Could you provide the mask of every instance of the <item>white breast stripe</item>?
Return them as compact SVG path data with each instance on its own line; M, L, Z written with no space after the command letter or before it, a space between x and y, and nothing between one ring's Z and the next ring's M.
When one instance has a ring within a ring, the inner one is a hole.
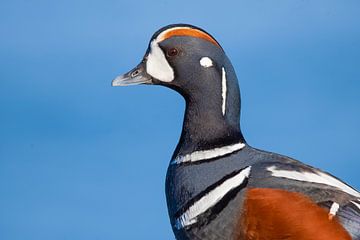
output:
M237 143L237 144L211 149L210 150L196 151L186 155L177 157L170 163L173 164L178 164L188 162L194 162L206 160L217 157L220 157L234 152L240 150L245 147L245 143Z
M222 199L228 192L242 184L246 178L248 178L250 174L251 166L249 166L241 171L236 175L225 181L217 187L205 195L196 202L191 206L176 220L175 227L178 229L191 225L197 222L197 217L201 214L205 212L212 207Z
M339 208L339 204L335 202L333 202L333 204L331 206L329 213L330 214L334 216L336 216L337 212Z
M150 50L146 63L146 70L148 74L157 79L164 82L171 82L174 78L174 72L172 68L169 64L162 50L156 41L157 40L153 40L150 45Z
M354 189L337 179L329 175L319 171L314 172L316 173L310 172L302 172L287 170L279 170L276 166L272 166L267 168L267 170L271 172L272 176L279 177L296 180L300 181L316 183L328 185L339 189L353 196L360 197L360 193L358 192Z
M222 67L222 111L223 115L225 115L226 107L226 102L227 86L226 73L224 67Z

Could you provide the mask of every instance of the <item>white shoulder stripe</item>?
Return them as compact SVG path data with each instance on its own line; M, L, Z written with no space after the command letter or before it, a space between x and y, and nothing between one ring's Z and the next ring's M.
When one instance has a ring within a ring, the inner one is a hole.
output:
M196 151L186 155L176 157L171 163L172 164L178 164L188 162L194 162L206 160L213 158L220 157L234 152L240 150L245 147L245 144L240 142L240 143L235 144L217 148L211 149L210 150Z
M360 204L355 202L356 201L351 201L355 206L359 208L360 211ZM360 202L360 199L359 200Z
M211 191L205 195L188 208L177 220L176 218L175 227L178 229L191 225L197 222L197 217L208 210L208 209L212 207L217 203L230 191L235 188L239 186L248 178L250 174L251 166L249 166L234 176L228 179Z
M301 181L315 183L323 184L334 187L353 196L360 197L360 193L358 192L354 189L337 179L329 175L319 171L311 172L302 172L287 170L281 170L276 168L278 167L274 166L271 166L266 169L272 173L272 176L279 177Z

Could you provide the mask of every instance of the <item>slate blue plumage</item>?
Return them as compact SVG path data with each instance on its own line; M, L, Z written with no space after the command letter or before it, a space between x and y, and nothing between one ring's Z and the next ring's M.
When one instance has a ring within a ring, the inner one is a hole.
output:
M303 209L303 211L328 211L329 215L328 224L339 228L338 233L356 240L360 240L360 193L329 174L285 156L256 149L248 145L240 129L240 95L237 77L230 61L222 49L210 34L199 28L189 25L180 24L166 26L155 33L143 60L135 69L113 81L114 86L144 83L162 85L175 90L183 96L186 102L186 107L182 132L168 169L166 180L166 194L171 225L177 239L181 240L190 239L267 239L258 228L258 238L252 237L244 221L248 219L247 208L248 194L251 189L260 189L281 190L310 201L314 203L314 209ZM288 239L300 239L296 236L285 231L276 236ZM201 57L208 57L212 62L210 67L199 64ZM237 175L240 180L237 185L225 188ZM166 74L150 69L150 63L159 66ZM195 161L174 161L178 159L190 159L196 155L201 157ZM230 145L243 144L238 149L227 152ZM205 157L209 153L219 153L211 157ZM223 194L217 198L212 195L219 192ZM221 110L224 104L226 111ZM285 215L283 221L288 221ZM253 216L254 219L262 216ZM279 205L287 203L278 202ZM226 81L226 89L223 88ZM277 231L276 226L273 231Z

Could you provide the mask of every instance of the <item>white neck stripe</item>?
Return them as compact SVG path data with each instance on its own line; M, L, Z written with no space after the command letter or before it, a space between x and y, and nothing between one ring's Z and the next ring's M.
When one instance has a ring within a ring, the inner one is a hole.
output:
M227 90L227 86L226 73L224 67L222 67L222 114L225 115L226 107L226 100Z
M234 176L228 179L202 197L187 209L180 217L176 219L175 226L178 229L191 225L197 222L197 217L212 207L217 203L230 191L235 188L240 186L250 175L251 166L248 166L240 172Z
M360 197L360 193L358 192L354 189L337 179L325 173L315 170L315 172L302 172L291 170L283 170L279 169L278 170L276 166L271 166L266 169L271 172L272 176L285 178L299 181L323 184L334 187L344 192L356 197Z
M186 155L176 157L171 163L172 164L177 164L184 163L189 162L187 163L202 161L214 158L223 156L234 152L243 149L245 146L245 144L240 142L240 143L235 144L221 147L208 150L198 151L196 151Z

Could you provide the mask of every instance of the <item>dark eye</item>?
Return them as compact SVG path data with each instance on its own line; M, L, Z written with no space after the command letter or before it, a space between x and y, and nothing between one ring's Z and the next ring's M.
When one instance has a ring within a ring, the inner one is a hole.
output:
M171 48L167 51L167 55L171 57L178 55L178 50L175 48Z

